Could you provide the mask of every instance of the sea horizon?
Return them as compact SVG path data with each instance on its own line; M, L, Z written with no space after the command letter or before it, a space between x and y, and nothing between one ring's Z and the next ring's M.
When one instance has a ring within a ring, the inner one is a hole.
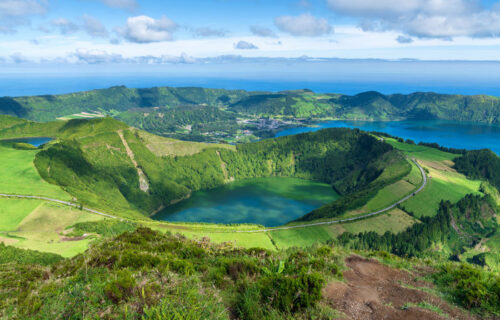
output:
M344 80L337 78L332 80L312 81L283 80L277 79L273 80L220 77L171 77L160 74L125 74L118 73L109 75L81 74L50 74L46 75L36 74L22 74L16 75L0 74L0 97L9 97L64 94L97 89L103 89L115 86L125 86L130 88L171 87L196 87L253 91L266 91L273 92L289 90L308 89L318 93L334 93L352 95L368 91L375 91L385 94L408 94L416 92L433 92L443 94L482 95L488 95L500 97L500 88L493 82L486 84L485 82L450 79L446 80L429 78L425 79L386 79L376 80L352 79Z

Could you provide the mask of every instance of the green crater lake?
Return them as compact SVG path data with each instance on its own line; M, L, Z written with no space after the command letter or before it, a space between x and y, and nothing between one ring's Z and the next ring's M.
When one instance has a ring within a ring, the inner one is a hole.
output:
M153 217L158 220L181 222L197 222L231 224L243 223L260 224L268 227L279 226L298 218L323 205L340 198L330 185L314 181L284 177L265 177L238 181L213 189L194 192L190 198L168 207Z

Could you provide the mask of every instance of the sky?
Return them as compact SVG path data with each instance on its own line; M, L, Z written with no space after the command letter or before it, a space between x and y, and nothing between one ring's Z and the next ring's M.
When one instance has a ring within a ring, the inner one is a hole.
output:
M179 1L129 0L0 0L0 65L4 71L21 72L37 65L44 65L56 69L72 70L72 66L92 66L102 68L112 65L126 65L127 71L139 70L141 66L170 65L205 65L248 61L264 63L268 61L285 65L301 59L311 61L363 60L372 59L412 61L500 61L500 1L494 0L274 0L186 0Z

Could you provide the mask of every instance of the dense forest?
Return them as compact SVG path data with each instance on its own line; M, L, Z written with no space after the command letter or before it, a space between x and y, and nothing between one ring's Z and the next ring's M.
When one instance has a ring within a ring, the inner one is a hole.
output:
M194 141L205 141L210 142L220 140L224 140L224 137L233 137L239 132L237 131L246 129L244 125L239 125L237 121L237 114L233 112L229 112L213 106L209 106L192 105L190 106L182 106L170 108L165 107L145 108L136 108L119 114L116 118L126 123L133 124L134 127L147 131L154 134L180 139Z
M316 94L308 90L285 91L276 93L268 92L249 92L242 90L161 87L145 89L131 89L122 86L104 89L60 95L51 95L28 97L0 97L0 113L41 121L46 121L82 112L98 112L116 116L123 112L140 108L150 108L155 107L168 108L192 105L199 105L224 108L243 115L276 116L288 116L298 118L327 118L371 120L430 119L437 119L494 123L500 123L500 98L481 95L474 96L452 95L419 92L407 95L398 94L386 95L376 92L366 92L352 96L336 94ZM123 118L130 125L139 127L142 120L137 115L132 117L128 115Z
M487 180L500 191L500 157L490 150L485 149L483 150L475 150L466 152L463 156L456 158L454 168L472 179L476 179Z
M362 233L355 235L345 232L338 239L344 245L348 245L353 248L358 249L383 250L402 256L410 257L425 254L429 254L428 249L438 243L447 243L450 247L452 254L459 254L464 246L472 246L488 235L494 233L498 226L495 216L498 209L490 196L468 195L455 204L448 201L442 201L436 215L432 217L422 217L420 223L415 224L403 232L396 234L388 232L383 235L372 232Z

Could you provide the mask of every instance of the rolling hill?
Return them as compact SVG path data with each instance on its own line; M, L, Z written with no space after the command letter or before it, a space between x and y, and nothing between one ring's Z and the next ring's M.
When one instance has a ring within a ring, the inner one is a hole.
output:
M55 134L59 139L37 154L34 162L41 176L47 181L60 186L85 205L107 211L133 214L138 213L147 216L158 208L179 201L197 190L214 188L230 181L248 178L271 176L290 176L320 181L330 184L341 194L356 197L356 193L369 187L372 192L405 176L410 170L410 165L390 146L358 130L340 129L325 130L320 132L266 140L256 143L234 146L182 142L158 137L130 127L114 119L105 118L89 120L71 120L64 123ZM171 148L174 143L193 151L182 156L177 152L167 157L168 149L176 151L181 148ZM370 199L363 190L364 201ZM370 186L376 179L378 184ZM392 172L387 175L381 175L385 172Z
M418 92L407 95L398 94L386 95L376 92L366 92L352 96L337 94L317 94L307 90L284 91L276 93L266 92L249 92L242 90L228 90L218 89L161 87L145 89L132 89L121 86L104 89L60 95L51 95L27 97L0 97L0 113L40 121L46 121L83 112L98 112L108 115L116 116L125 111L145 114L141 109L154 107L173 108L194 105L204 105L220 108L244 115L277 116L286 116L300 118L325 118L371 120L430 119L500 123L500 98L482 95L470 96ZM131 125L138 127L137 119L132 121L130 115L123 118Z
M23 149L8 141L0 141L0 153L6 157L0 175L0 193L45 196L69 201L116 215L118 219L95 214L42 199L0 197L0 317L11 319L123 318L132 319L323 319L355 317L362 310L381 317L442 319L446 318L469 319L493 318L499 315L498 206L498 156L488 151L464 151L411 143L358 130L339 128L236 145L189 142L161 137L132 127L113 118L81 119L38 123L9 116L0 116L0 138L51 136L54 140L39 148ZM269 176L289 176L329 183L342 197L289 224L292 229L264 228L254 225L219 225L196 223L169 223L150 219L149 215L158 209L186 198L193 192L248 178ZM421 165L429 182L421 192L392 209L372 217L341 223L336 220L357 217L386 207L411 194L422 185ZM191 109L200 110L200 106L192 106L172 115L178 120L192 117ZM379 94L369 94L369 98L389 112L391 108ZM307 225L311 222L337 222L323 225ZM358 108L360 101L351 101L352 108Z

